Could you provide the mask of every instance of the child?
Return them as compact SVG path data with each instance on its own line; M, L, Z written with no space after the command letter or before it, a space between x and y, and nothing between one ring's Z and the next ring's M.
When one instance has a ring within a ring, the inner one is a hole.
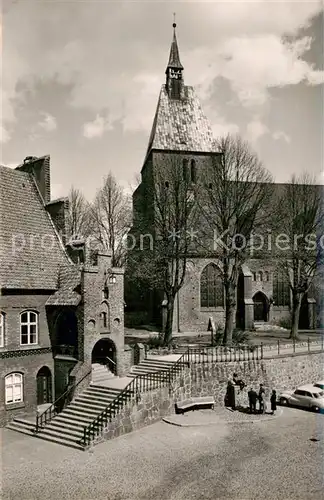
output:
M272 390L272 394L270 399L271 405L272 415L274 415L277 408L277 404L276 406L277 400L276 391L274 390Z

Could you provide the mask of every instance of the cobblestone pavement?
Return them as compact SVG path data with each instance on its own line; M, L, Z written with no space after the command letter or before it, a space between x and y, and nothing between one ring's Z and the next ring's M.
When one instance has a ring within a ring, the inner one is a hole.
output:
M217 425L223 423L229 424L242 423L257 423L275 419L283 414L283 409L279 407L274 415L271 415L271 411L264 414L255 414L251 415L246 408L241 410L232 411L231 409L223 408L217 408L214 410L199 410L186 412L185 414L173 415L163 418L164 422L174 425L185 427L189 426L196 427L207 425Z
M80 452L6 430L2 432L2 500L185 500L192 499L243 500L276 499L319 500L324 499L323 468L324 416L285 407L282 416L258 425L228 425L221 421L219 425L196 428L171 426L162 422L97 446L92 452Z

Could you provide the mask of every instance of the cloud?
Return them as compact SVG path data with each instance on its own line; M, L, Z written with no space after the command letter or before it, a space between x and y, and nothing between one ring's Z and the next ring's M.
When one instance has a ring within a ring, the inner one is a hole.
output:
M272 136L274 140L279 140L281 139L285 141L286 143L290 143L291 141L291 140L290 136L285 133L284 131L278 130L273 133Z
M83 125L83 135L88 139L90 139L98 137L102 137L102 136L106 131L114 129L113 128L112 124L110 121L103 117L98 114L97 114L96 118L91 122L88 122Z
M4 37L1 92L3 102L2 125L8 134L16 120L18 107L24 104L21 81L32 91L39 78L71 86L69 105L92 112L96 117L92 124L86 123L82 129L88 138L98 136L107 129L101 111L106 110L129 131L150 129L171 40L171 33L166 33L170 24L171 7L155 1L149 5L145 2L96 2L41 2L32 10L28 2L16 2L4 15ZM198 86L198 94L204 99L208 98L218 76L226 78L243 106L262 106L269 98L269 88L298 84L303 81L312 86L323 82L323 74L303 59L313 40L308 37L297 38L300 28L309 26L310 21L322 8L321 2L280 1L256 0L252 2L238 0L234 2L179 3L180 19L178 37L182 62L185 67L185 83ZM283 37L288 34L296 38L289 41ZM197 31L197 25L205 27Z
M269 130L267 126L261 122L259 118L255 118L247 125L246 130L246 136L249 141L254 144L263 136L269 132Z
M57 126L56 118L48 113L42 112L43 118L42 120L37 123L38 127L46 131L46 132L50 132L56 130Z

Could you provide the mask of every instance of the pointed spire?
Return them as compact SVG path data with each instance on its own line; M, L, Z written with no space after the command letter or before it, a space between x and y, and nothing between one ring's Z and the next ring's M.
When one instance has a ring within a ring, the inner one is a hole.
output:
M176 35L176 24L174 21L173 26L173 30L174 28L173 34L173 38L171 46L170 54L167 69L170 68L179 69L183 70L184 69L180 61L179 53Z

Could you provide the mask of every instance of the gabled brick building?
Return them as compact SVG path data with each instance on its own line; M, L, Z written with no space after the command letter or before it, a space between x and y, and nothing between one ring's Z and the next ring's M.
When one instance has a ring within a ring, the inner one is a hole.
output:
M69 383L77 382L86 375L84 383L89 383L91 379L91 364L96 363L107 363L111 371L119 375L128 369L130 360L124 356L124 322L123 269L111 268L111 257L93 248L84 241L70 241L65 228L68 199L50 200L50 156L39 158L29 157L16 169L0 166L0 361L0 421L2 425L18 414L34 411L37 406L52 402L65 391Z
M217 151L211 126L202 109L193 87L184 84L183 67L180 61L174 23L174 31L169 60L166 70L166 82L161 89L148 146L141 173L141 182L133 194L133 225L131 234L135 236L137 245L134 249L134 261L139 255L139 234L154 233L154 208L153 197L155 177L161 166L172 162L172 158L183 164L183 171L190 176L193 185L200 177L208 185L208 173L213 167ZM288 320L290 316L291 296L288 282L284 279L275 260L263 252L242 266L238 284L236 324L241 328L251 328L255 322L263 322ZM174 314L174 330L185 331L206 330L209 317L213 316L216 324L224 324L224 292L220 272L220 263L215 254L209 258L205 253L194 252L189 256L188 269L184 284L177 297ZM159 289L142 295L138 290L135 298L132 288L127 286L126 301L130 317L135 310L137 315L140 309L147 314L146 320L162 325L163 320L163 292ZM302 304L301 317L301 329L315 328L321 316L315 305L320 302L321 286L311 288ZM274 192L279 195L282 185L277 184Z

